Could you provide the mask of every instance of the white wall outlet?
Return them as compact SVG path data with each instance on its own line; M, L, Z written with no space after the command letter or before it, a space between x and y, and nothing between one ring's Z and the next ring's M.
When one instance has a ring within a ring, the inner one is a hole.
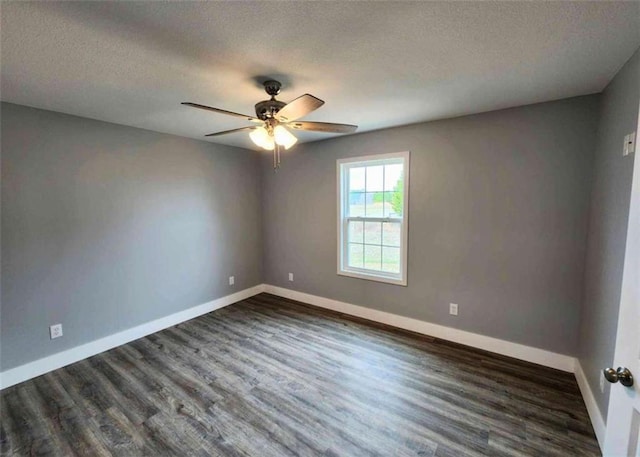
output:
M229 285L233 285L235 284L235 280L234 276L230 276L229 279Z
M623 143L623 156L627 156L629 152L628 151L628 145L629 135L625 135Z
M458 304L450 303L449 306L449 311L450 315L454 315L457 316L458 314Z
M294 281L293 273L288 273L288 280L292 282Z
M599 384L600 392L603 393L604 391L605 383L605 379L603 371L600 371Z
M58 338L63 336L62 324L56 324L50 326L50 338L53 339Z

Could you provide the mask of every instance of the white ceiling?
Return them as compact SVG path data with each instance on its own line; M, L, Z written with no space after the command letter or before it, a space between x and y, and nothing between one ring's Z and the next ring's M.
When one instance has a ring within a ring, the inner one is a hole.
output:
M181 101L191 101L252 115L255 102L268 98L257 81L273 76L285 84L279 98L286 102L306 92L327 101L323 107L303 119L356 124L364 131L598 92L602 90L640 44L640 2L174 2L2 2L1 6L1 99L5 101L199 139L206 133L246 126L244 120L180 106ZM217 137L211 141L245 147L253 147L245 133ZM329 138L323 133L296 132L303 142Z

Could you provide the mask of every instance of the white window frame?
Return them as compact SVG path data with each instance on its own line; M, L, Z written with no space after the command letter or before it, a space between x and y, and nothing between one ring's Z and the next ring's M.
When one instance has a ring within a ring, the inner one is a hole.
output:
M337 211L337 274L339 275L398 285L407 286L407 262L409 190L409 167L410 151L399 152L356 157L337 160L337 194L338 198ZM388 163L389 159L402 161L403 165L404 193L402 218L378 217L348 217L348 185L349 169L358 166L373 166ZM347 250L348 238L347 228L349 220L359 220L377 222L400 222L401 226L400 267L400 273L393 273L348 266L347 258L348 254Z

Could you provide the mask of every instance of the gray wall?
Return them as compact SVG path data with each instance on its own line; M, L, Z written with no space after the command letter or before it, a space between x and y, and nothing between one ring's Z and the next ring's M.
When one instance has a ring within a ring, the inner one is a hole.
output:
M260 160L254 152L9 104L1 104L2 152L2 236L1 366L4 370L262 283L262 253L260 199ZM52 341L48 335L48 325L62 322L65 336ZM229 275L235 275L236 286L228 286Z
M267 283L403 315L566 354L576 354L582 293L593 148L597 123L598 96L587 96L452 119L384 130L298 146L283 156L283 168L274 175L267 155L263 159L264 269ZM336 275L336 160L344 157L411 150L409 232L408 288ZM448 315L449 302L460 304L459 317ZM287 272L294 272L295 282L287 282Z
M596 147L586 263L584 305L581 325L579 358L602 414L606 419L610 386L607 382L604 393L600 393L599 384L600 371L613 363L614 350L621 288L632 180L634 154L622 157L623 136L636 130L640 97L640 50L638 50L607 87L602 95Z

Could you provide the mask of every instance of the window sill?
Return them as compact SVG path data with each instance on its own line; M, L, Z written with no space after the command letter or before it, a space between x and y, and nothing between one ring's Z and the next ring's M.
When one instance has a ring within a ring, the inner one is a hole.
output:
M396 278L379 275L365 273L347 270L338 270L337 273L338 275L343 276L366 280L378 282L407 287L407 282L406 278Z

